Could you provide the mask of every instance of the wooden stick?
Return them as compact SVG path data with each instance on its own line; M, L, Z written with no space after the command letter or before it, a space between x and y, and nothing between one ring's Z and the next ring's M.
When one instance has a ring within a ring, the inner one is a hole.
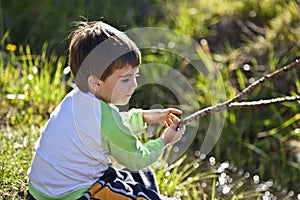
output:
M242 108L248 106L244 103L243 106L238 105L238 103L234 104L233 103L240 99L247 94L254 90L257 86L261 84L265 81L275 77L298 66L300 64L300 60L296 59L295 61L277 70L272 73L266 75L257 80L250 85L241 92L231 99L213 106L205 108L194 113L182 119L178 125L178 127L181 125L185 125L199 118L207 115L210 114L218 112L231 108L237 107ZM263 101L259 102L262 103L266 105L273 103L279 103L283 102L281 98L276 100L271 100ZM288 97L284 100L287 101L288 99L299 98L297 97ZM253 103L256 104L258 103ZM255 105L250 105L253 106Z
M228 108L240 109L241 108L253 107L264 106L272 104L287 102L294 101L300 101L300 96L298 95L296 96L289 96L276 98L260 100L259 101L255 101L237 102L231 103Z

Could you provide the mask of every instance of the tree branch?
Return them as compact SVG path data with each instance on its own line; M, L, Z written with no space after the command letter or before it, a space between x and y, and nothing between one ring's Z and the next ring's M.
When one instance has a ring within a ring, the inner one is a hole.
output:
M295 61L273 72L262 77L251 84L241 92L231 99L213 106L205 108L194 113L182 119L178 125L178 127L181 125L185 125L197 119L207 115L229 109L230 108L243 108L251 106L270 105L268 104L276 103L280 103L286 101L295 101L299 100L299 96L293 97L278 98L274 99L265 100L249 102L241 102L233 103L240 99L244 96L252 91L259 85L266 81L294 68L300 65L300 60L296 59Z
M296 96L289 96L276 98L261 100L255 101L237 102L231 103L228 108L232 108L237 109L251 107L265 106L267 105L280 103L294 101L300 101L300 96L298 95Z

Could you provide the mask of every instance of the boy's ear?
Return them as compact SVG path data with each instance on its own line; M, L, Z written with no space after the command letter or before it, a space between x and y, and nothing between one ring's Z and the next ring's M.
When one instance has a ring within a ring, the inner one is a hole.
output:
M88 84L90 89L92 93L94 93L100 89L101 89L102 83L102 81L95 76L93 75L92 75L88 77Z

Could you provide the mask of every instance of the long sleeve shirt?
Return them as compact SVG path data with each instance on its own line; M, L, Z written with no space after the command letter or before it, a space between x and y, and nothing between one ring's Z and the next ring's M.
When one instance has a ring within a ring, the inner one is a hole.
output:
M164 142L160 139L151 140L145 143L141 143L136 136L137 133L143 131L144 124L141 109L133 109L128 112L121 115L115 106L110 105L98 99L90 93L83 93L77 87L67 95L51 114L49 119L44 128L37 144L36 152L29 173L29 190L31 194L39 199L77 199L103 174L110 164L109 155L111 156L121 164L132 170L139 170L150 165L158 160L162 154L164 149Z

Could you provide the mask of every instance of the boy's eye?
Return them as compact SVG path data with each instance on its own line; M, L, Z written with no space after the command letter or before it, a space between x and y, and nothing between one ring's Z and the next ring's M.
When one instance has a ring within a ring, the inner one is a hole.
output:
M127 78L120 80L123 82L127 82L131 80L131 79L135 79L141 75L138 73L135 74Z
M127 78L129 79L123 79L122 82L127 82L131 79Z

